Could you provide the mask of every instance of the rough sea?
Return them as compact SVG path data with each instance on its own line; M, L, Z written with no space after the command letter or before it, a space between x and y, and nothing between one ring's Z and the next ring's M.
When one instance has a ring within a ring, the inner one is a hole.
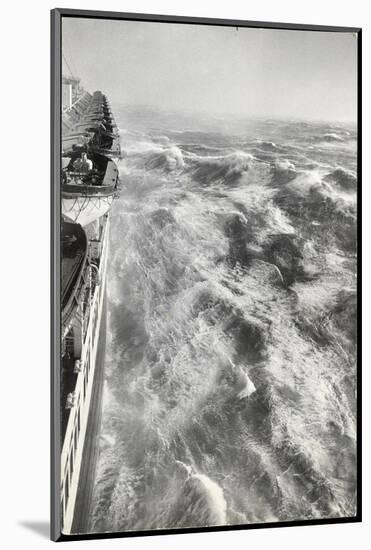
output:
M241 524L354 516L356 508L356 126L283 120L225 120L123 108L116 110L125 157L120 163L122 191L111 212L109 265L107 280L108 318L104 396L100 448L91 514L91 531L117 531Z

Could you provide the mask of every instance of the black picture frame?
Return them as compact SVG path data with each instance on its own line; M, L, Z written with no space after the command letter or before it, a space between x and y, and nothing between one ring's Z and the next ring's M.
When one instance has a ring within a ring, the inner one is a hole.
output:
M358 27L347 27L224 19L204 18L147 14L56 8L51 11L51 298L51 434L51 514L50 518L51 532L51 539L58 542L63 541L133 537L153 535L244 530L257 529L362 522L362 378L361 365L362 343L362 237L361 229L362 223L362 29ZM60 235L61 213L60 205L61 145L61 77L62 65L61 26L62 18L85 18L185 24L309 31L353 33L357 35L357 147L358 151L357 174L358 178L357 197L357 266L358 270L357 297L358 344L357 349L357 514L352 517L260 523L244 525L181 528L138 531L64 535L61 530L60 511L60 456L61 452L60 435L60 369L61 365L60 352L61 341L60 334L61 327L60 284L61 271L60 260Z

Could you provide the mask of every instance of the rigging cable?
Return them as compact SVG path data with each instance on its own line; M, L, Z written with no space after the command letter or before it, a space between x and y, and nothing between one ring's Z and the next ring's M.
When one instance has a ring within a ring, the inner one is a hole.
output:
M72 78L74 78L74 76L71 69L69 64L64 53L62 51L63 58L71 75Z

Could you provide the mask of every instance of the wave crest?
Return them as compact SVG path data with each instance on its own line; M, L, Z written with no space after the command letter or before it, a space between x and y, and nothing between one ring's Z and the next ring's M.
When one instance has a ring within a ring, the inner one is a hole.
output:
M162 169L167 171L171 171L181 169L184 167L184 161L182 153L177 146L172 146L161 151L150 154L145 163L147 169Z
M276 159L272 169L274 176L275 181L280 184L289 182L297 176L296 168L293 163L286 159Z
M193 178L203 184L209 184L215 182L221 181L228 184L232 183L239 179L243 174L249 170L254 158L251 154L246 153L242 151L237 151L224 156L206 157L200 157L194 158L194 168L192 172Z
M176 170L183 169L184 165L184 160L182 152L176 145L172 145L161 136L155 141L139 141L125 146L126 155L130 164L134 164L138 168L144 168L150 170L162 170L170 172Z
M349 170L339 167L325 176L324 180L332 182L339 186L345 190L355 190L357 183L357 178L355 174Z

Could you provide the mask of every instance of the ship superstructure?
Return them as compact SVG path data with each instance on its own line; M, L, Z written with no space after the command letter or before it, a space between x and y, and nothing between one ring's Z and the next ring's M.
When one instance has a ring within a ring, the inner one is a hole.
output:
M63 533L70 534L73 526L83 461L84 446L87 436L87 427L92 407L100 407L101 403L92 403L97 370L104 368L97 359L101 323L104 312L105 287L109 225L109 210L118 191L119 175L117 166L113 159L121 156L118 129L106 97L100 90L91 94L82 90L79 79L66 78L63 82L72 88L63 95L68 99L62 110L62 167L61 180L62 212L61 243L61 323L62 327L61 392L61 521Z

